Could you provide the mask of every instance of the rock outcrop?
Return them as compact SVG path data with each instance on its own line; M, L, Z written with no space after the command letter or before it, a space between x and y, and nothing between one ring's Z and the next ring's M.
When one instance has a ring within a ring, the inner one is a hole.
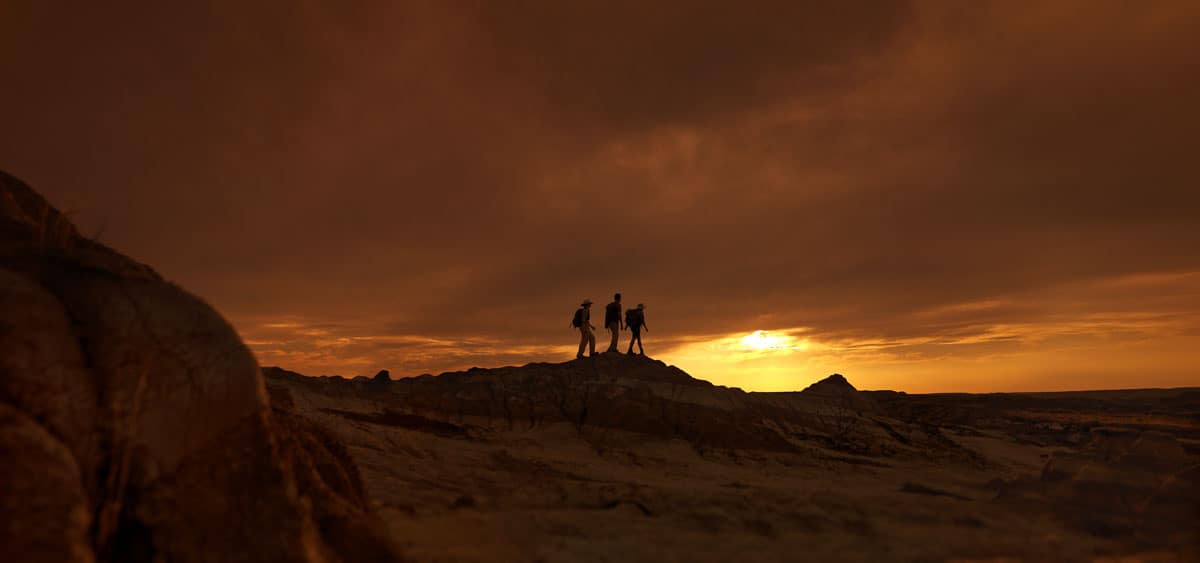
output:
M347 543L370 544L370 552L395 558L396 551L373 526L366 501L352 483L329 486L352 472L352 463L303 421L272 417L257 362L232 329L211 307L137 262L80 235L68 219L22 182L0 171L0 514L0 552L4 560L25 562L146 561L333 561L358 559L342 554Z
M831 376L802 392L762 393L715 385L692 377L678 368L644 356L609 353L560 363L540 363L489 369L482 368L382 382L377 378L307 377L275 367L264 368L269 387L274 391L276 382L302 387L324 396L360 400L375 404L375 414L337 412L354 419L429 431L441 435L529 429L564 422L578 429L597 428L634 432L660 439L684 439L699 450L715 448L757 450L794 453L818 447L859 454L907 452L912 455L924 455L921 445L933 439L920 432L912 435L902 422L877 420L873 403L840 375ZM936 450L942 451L941 437Z
M871 412L876 410L874 405L870 399L858 391L843 375L835 373L805 388L799 393L803 396L821 401L827 404L841 406L861 412Z
M1128 535L1158 543L1180 543L1190 540L1200 545L1200 537L1190 530L1159 526L1163 522L1197 522L1200 517L1200 464L1196 464L1174 436L1160 431L1142 431L1125 428L1099 427L1091 429L1091 442L1080 451L1058 451L1044 465L1038 487L1058 505L1088 508L1084 510L1061 511L1061 517L1081 529L1101 536Z

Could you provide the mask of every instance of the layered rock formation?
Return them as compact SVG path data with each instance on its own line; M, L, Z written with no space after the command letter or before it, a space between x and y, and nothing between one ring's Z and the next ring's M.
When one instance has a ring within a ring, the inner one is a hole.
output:
M800 392L774 393L750 393L696 379L676 367L642 356L604 354L557 364L545 363L489 369L475 368L465 371L392 380L331 377L310 378L278 368L265 368L268 381L281 381L315 390L324 395L354 398L375 404L378 418L396 421L406 419L419 426L456 425L461 432L529 429L556 423L568 423L578 430L589 427L635 432L661 438L686 440L697 448L738 448L792 453L822 447L857 454L924 455L932 438L924 430L876 415L871 399L860 393L838 373Z
M352 561L357 550L394 557L397 553L376 529L362 491L340 475L354 472L348 458L336 456L318 431L298 420L271 416L257 362L229 325L211 307L142 265L81 235L64 215L16 178L0 172L0 510L6 522L0 529L0 553L6 561Z
M1102 535L1130 535L1150 545L1174 545L1190 541L1200 547L1200 532L1196 527L1160 525L1169 522L1189 522L1200 525L1200 463L1188 453L1176 437L1163 431L1100 426L1089 430L1090 442L1079 451L1060 450L1051 455L1044 466L1039 480L1027 479L1009 486L1005 493L1038 491L1045 495L1061 519L1082 530Z

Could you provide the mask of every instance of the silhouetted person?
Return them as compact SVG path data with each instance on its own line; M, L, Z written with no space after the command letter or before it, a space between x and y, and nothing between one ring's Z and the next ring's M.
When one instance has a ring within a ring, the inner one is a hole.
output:
M618 339L619 331L625 328L621 316L621 293L615 293L613 301L606 306L605 317L605 325L611 334L611 342L607 352L618 352Z
M642 346L641 331L644 327L648 332L648 327L645 322L644 310L645 308L644 304L638 304L636 308L627 311L625 317L625 324L630 330L632 334L627 354L632 354L635 340L639 350L639 354L644 355L644 350Z
M585 346L590 346L589 355L595 355L595 339L593 331L595 327L590 322L590 307L593 302L589 299L585 299L581 304L580 308L576 312L572 322L572 326L579 329L581 334L581 338L577 354L577 359L583 357Z

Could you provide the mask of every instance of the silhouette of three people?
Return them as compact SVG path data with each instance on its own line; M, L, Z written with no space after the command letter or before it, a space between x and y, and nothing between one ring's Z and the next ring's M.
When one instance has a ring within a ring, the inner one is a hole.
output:
M644 355L641 334L642 329L648 330L645 320L644 312L645 308L644 304L639 304L636 309L627 310L622 317L621 293L615 293L612 302L605 306L604 326L610 331L611 339L607 352L619 352L618 343L620 331L628 328L632 333L627 354L633 354L633 344L637 343L640 354ZM580 331L581 338L576 358L582 358L585 348L589 348L589 356L595 356L595 328L590 322L590 306L594 303L589 299L585 299L576 313L572 321L572 326Z

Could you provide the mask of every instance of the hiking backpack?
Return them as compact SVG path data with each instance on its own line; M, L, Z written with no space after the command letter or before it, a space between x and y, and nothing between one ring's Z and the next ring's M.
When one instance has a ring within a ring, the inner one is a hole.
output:
M642 323L640 312L638 309L628 309L625 313L625 324L628 326L640 326Z
M576 310L572 323L572 327L578 328L582 326L583 307Z
M619 321L620 310L621 308L620 304L614 301L606 306L605 319L605 326Z

